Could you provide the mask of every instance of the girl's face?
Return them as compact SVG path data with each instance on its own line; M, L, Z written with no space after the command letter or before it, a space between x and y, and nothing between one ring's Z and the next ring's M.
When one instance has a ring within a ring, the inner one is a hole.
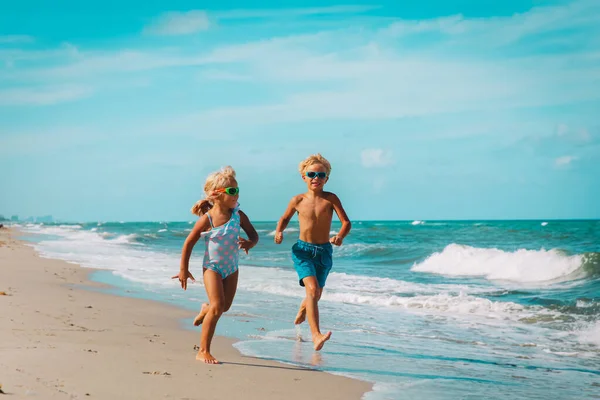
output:
M311 165L307 167L302 178L307 184L309 190L315 190L322 189L326 182L328 181L327 170L325 166L319 163Z
M233 179L228 182L222 187L217 189L220 193L216 200L223 204L225 206L229 208L234 208L237 204L239 197L239 188L236 180Z

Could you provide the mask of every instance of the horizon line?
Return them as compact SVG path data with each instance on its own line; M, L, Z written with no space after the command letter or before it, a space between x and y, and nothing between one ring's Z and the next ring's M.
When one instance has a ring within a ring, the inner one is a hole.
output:
M556 222L565 221L600 221L600 217L590 218L513 218L505 219L499 218L477 219L359 219L349 221L351 222L367 222L371 223L376 222L413 222L417 221L422 222L483 222L489 221L500 222L523 221L538 222L538 221L545 222L552 221ZM6 222L12 224L26 223L43 224L55 224L59 223L66 224L117 223L189 223L195 220L103 220L87 220L89 221L56 219L51 222L40 222L23 220L13 221L10 220L0 221L0 223ZM257 220L251 222L253 223L277 223L278 219L274 220ZM340 220L332 220L332 223L340 223ZM294 220L290 222L299 222Z

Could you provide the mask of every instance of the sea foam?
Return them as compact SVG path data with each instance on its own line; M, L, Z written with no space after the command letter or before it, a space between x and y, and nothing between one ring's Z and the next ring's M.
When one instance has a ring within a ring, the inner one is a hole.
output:
M584 255L567 255L556 249L548 250L532 250L520 249L513 252L508 252L493 248L479 248L456 244L449 244L443 251L434 253L422 262L414 265L411 271L432 273L449 276L466 276L483 277L489 280L495 280L510 281L522 283L550 283L568 280L575 278L574 273L579 271L582 266L584 259Z
M590 344L596 345L596 346L600 347L600 321L596 321L594 325L590 326L589 328L581 331L577 334L578 338L581 343Z

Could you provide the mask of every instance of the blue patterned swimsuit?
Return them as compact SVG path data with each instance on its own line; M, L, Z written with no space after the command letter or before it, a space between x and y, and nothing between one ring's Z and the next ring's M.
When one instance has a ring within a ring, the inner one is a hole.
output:
M212 229L206 233L205 240L206 244L203 264L203 268L209 269L220 274L223 279L238 271L239 249L238 241L240 232L240 227L239 204L233 209L231 219L223 225L215 228L213 225L212 219L207 212L207 215Z

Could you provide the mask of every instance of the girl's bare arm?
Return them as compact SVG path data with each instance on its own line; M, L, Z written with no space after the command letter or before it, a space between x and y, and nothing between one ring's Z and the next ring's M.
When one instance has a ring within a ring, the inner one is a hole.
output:
M180 270L185 271L189 271L189 261L193 248L197 242L200 238L202 233L208 231L210 228L210 224L208 218L206 214L203 214L198 220L195 224L192 230L187 237L184 243L182 250L181 261L180 266Z
M253 247L257 244L259 240L259 236L254 227L250 221L247 215L241 211L239 211L240 217L240 224L242 228L248 237L248 239L251 243L251 247L244 250L248 250Z

